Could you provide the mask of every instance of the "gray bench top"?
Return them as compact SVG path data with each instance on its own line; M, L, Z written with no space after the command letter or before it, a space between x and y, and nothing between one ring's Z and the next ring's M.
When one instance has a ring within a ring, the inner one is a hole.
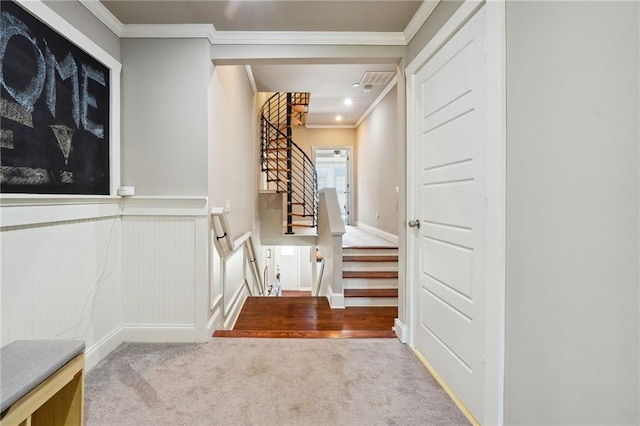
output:
M3 412L22 397L28 393L78 355L85 351L85 341L75 340L20 340L15 341L4 347L0 348L0 412Z

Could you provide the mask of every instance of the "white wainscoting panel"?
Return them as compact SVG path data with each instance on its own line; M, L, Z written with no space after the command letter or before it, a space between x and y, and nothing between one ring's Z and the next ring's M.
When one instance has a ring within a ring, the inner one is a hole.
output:
M100 358L92 359L91 353L99 353L98 346L105 343L113 347L119 345L117 331L122 323L123 315L122 308L120 219L115 215L106 217L59 222L5 226L0 233L1 259L1 345L20 339L84 339L87 347L87 368L91 368Z
M195 303L195 218L186 216L125 216L122 220L123 242L123 297L125 317L125 324L145 326L152 324L164 327L174 325L179 327L195 325L194 311Z

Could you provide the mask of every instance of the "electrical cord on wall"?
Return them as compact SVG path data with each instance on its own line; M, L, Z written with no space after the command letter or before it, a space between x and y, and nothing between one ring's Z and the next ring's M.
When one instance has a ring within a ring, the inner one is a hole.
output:
M54 338L58 338L75 329L74 333L71 339L81 338L85 338L88 331L88 327L80 337L79 333L80 328L85 319L85 315L90 300L93 299L89 312L89 321L90 323L93 319L98 292L102 283L108 274L106 274L109 261L110 254L112 247L113 235L115 226L122 214L124 199L122 197L118 204L118 211L112 222L108 237L104 260L101 271L97 278L93 282L93 287L86 297L84 301L78 322L67 329L55 335Z

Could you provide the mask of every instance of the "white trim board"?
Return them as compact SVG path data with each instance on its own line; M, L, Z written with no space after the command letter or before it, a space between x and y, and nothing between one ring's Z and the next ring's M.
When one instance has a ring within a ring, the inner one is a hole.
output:
M99 197L47 196L30 196L16 197L8 198L4 197L0 198L0 228L50 223L50 224L68 221L116 217L120 215L121 207L121 197L109 197L103 196Z
M353 32L323 31L217 31L213 24L124 24L117 18L98 0L79 0L81 4L116 35L121 38L207 38L211 44L244 45L274 44L287 45L294 44L315 45L390 45L407 46L412 39L426 21L441 0L424 1L406 26L402 32Z
M17 194L8 196L4 195L0 197L0 228L62 222L76 220L129 216L208 216L208 197L147 197L143 196L131 197L87 196L66 196Z
M110 353L118 347L124 340L124 335L122 326L119 326L100 340L100 341L85 350L85 367L87 373L93 368Z
M245 69L247 76L248 79L254 95L258 92L256 83L254 75L252 69L251 65L245 65Z
M86 8L118 37L122 37L123 30L125 25L120 21L98 0L79 0L80 3Z
M369 225L363 223L358 221L356 222L356 226L389 242L393 243L397 245L399 244L399 237L397 236Z
M123 324L122 329L123 337L124 341L141 342L183 342L187 343L198 342L204 342L208 340L208 336L192 324Z
M428 1L424 0L410 21L404 29L403 33L405 40L405 44L409 44L413 38L440 2L440 0L434 0Z
M123 28L120 38L169 38L173 39L184 38L206 38L213 45L216 39L216 31L212 24L126 24Z
M172 197L168 196L135 196L133 197L126 197L124 203L122 211L122 216L209 216L208 202L208 198L203 196L176 196Z
M404 323L403 323L398 319L400 318L395 318L394 321L394 330L398 339L401 343L408 344L407 328Z

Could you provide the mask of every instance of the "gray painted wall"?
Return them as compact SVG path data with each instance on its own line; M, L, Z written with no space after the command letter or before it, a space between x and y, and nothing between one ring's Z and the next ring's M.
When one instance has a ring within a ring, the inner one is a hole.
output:
M433 37L447 21L464 2L459 0L441 0L432 13L415 35L407 47L407 64L411 62Z
M55 12L62 17L115 58L120 61L120 39L107 27L90 12L80 3L76 0L44 0L44 3Z
M216 66L211 76L209 88L210 95L209 148L209 194L211 206L223 207L225 200L231 201L231 213L228 217L231 228L236 238L248 231L252 231L257 217L257 205L259 174L259 140L257 104L244 66Z
M398 157L398 138L397 104L398 98L396 85L382 100L357 129L357 171L357 221L394 235L398 236L399 212L399 196L395 188L399 186ZM380 217L375 217L377 211Z
M639 333L639 225L638 127L639 61L639 4L635 2L508 2L507 10L507 227L505 424L639 424Z
M123 39L121 43L121 53L123 65L122 82L122 184L136 186L136 195L207 195L208 113L208 92L210 73L209 44L206 39Z

